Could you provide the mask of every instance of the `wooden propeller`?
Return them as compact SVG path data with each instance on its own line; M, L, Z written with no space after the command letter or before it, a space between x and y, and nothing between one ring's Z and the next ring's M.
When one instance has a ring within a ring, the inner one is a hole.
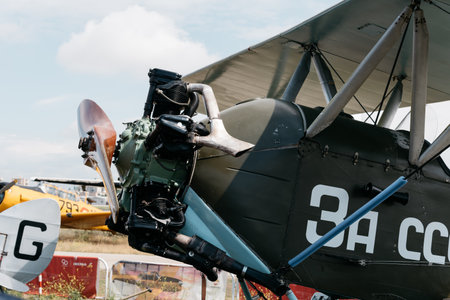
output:
M113 221L116 222L119 209L119 205L116 193L114 182L111 171L111 163L115 148L116 138L116 132L111 122L104 111L92 100L83 100L78 107L78 123L80 139L79 147L84 151L83 157L84 159L84 164L96 170L100 175L103 181L105 187Z

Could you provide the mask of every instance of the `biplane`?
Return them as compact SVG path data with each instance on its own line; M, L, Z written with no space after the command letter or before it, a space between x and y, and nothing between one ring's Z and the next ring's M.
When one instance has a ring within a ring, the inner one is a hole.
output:
M34 187L17 185L15 180L11 182L0 182L0 212L21 203L32 200L45 198L48 199L52 199L59 204L61 215L61 228L83 229L109 231L109 230L105 224L105 221L109 216L111 212L102 210L94 206L82 201L76 201L76 199L68 199L67 196L48 193L38 186ZM60 178L57 182L61 182ZM50 181L52 179L46 179Z
M245 279L267 287L277 294L296 299L288 287L291 283L312 287L332 298L389 299L443 299L450 296L450 255L448 210L450 171L439 155L450 145L450 130L448 126L432 144L424 139L425 104L450 99L450 25L450 2L446 0L422 1L396 0L349 0L341 3L279 35L183 77L175 72L154 69L150 70L150 87L142 118L128 125L116 141L116 133L105 113L91 100L82 101L78 110L80 143L85 164L99 171L106 187L112 213L110 226L129 235L129 243L137 249L179 260L193 265L214 281L216 267L236 274L245 288ZM399 106L411 106L411 131L388 129ZM204 100L207 126L191 118L200 100ZM111 162L118 168L122 191L116 194L110 170ZM367 122L356 121L350 114L367 113Z

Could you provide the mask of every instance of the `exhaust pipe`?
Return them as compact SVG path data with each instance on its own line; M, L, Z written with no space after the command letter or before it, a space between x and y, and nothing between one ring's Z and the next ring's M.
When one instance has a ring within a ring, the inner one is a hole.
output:
M237 157L254 147L254 145L232 137L226 130L222 119L220 119L220 113L215 96L211 87L207 85L194 83L196 84L188 84L188 92L197 92L203 95L206 110L211 126L211 133L207 136L191 136L191 142L202 146L206 146L218 149L233 156Z

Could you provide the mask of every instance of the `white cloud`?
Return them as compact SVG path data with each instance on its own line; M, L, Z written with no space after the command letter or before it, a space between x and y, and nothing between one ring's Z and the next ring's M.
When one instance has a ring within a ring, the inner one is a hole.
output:
M51 105L51 104L63 102L69 98L66 96L54 96L56 97L52 97L39 100L36 103L36 105L40 106Z
M86 16L101 16L111 12L125 9L134 4L138 4L146 7L153 8L160 11L185 11L195 5L199 5L204 2L209 2L206 0L174 0L155 3L154 1L130 0L97 0L95 1L89 0L67 1L55 0L1 0L0 14L18 14L30 17L44 18L55 17L55 16L69 18L83 18Z
M58 60L62 65L71 70L81 72L111 75L121 73L130 73L140 77L153 67L170 69L180 73L187 73L216 60L217 58L209 54L202 44L190 40L186 33L175 25L171 19L155 12L149 11L139 6L132 6L123 11L109 14L100 21L89 21L86 25L83 32L74 34L69 41L60 46L58 53Z
M58 138L50 140L45 140L41 138L28 138L20 136L10 135L4 135L0 137L1 148L0 149L0 155L3 159L0 162L0 176L4 179L18 177L28 178L34 176L63 177L82 177L90 178L96 175L95 171L84 166L82 162L81 153L77 148L75 143L70 140L63 140Z
M57 141L53 142L49 141L45 141L39 138L33 139L24 139L16 137L10 136L8 137L0 137L0 139L2 146L3 157L14 158L19 158L23 160L34 160L37 158L41 158L41 159L55 155L69 155L75 151L74 148L75 148L71 142L63 142Z
M237 34L239 37L252 41L257 41L261 42L270 38L271 38L276 35L279 34L292 27L293 26L273 25L266 25L266 26L246 28L242 28L236 29L238 31Z
M20 42L25 40L28 35L28 34L27 30L18 24L13 22L3 22L1 23L0 24L0 41L13 42Z

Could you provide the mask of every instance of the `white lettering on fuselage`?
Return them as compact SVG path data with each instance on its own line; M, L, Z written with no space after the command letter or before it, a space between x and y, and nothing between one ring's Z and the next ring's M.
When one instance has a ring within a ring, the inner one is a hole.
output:
M321 212L320 220L333 223L337 225L342 222L347 215L348 209L349 195L344 189L320 184L314 187L312 191L310 205L314 207L320 207L321 200L323 196L330 196L338 199L338 208L335 212L323 210ZM371 211L349 227L349 231L347 245L347 250L351 250L354 251L356 242L357 243L366 245L366 253L373 253L374 249L378 216L378 212ZM307 220L306 237L311 244L317 241L322 236L317 233L317 221ZM343 231L335 237L325 244L325 246L335 248L340 247L344 240L344 236L345 232ZM367 236L357 234L360 221L366 218L369 222L369 231Z
M413 227L416 233L424 234L423 249L423 254L425 259L429 262L439 264L445 264L446 257L441 255L432 254L433 236L434 232L439 232L440 237L449 238L449 233L447 227L443 223L437 222L432 222L426 226L425 229L421 221L415 218L410 217L403 220L400 226L398 245L399 254L404 258L407 259L419 261L421 257L421 253L417 251L412 251L407 249L407 243L409 228ZM450 247L448 253L449 261L450 259Z
M437 232L441 238L449 238L449 232L447 228L443 223L437 222L431 222L426 226L418 219L411 217L407 217L401 222L398 237L398 252L402 258L410 260L420 261L422 255L429 263L445 264L446 257L442 255L438 255L432 252L433 241L433 237ZM342 222L347 216L348 211L349 197L347 191L341 188L319 184L314 187L311 194L310 206L320 208L323 201L323 196L331 197L338 200L338 206L336 211L321 210L320 220L307 220L306 233L306 238L308 242L312 244L322 237L317 231L319 222L326 222L334 224L335 227ZM346 247L347 250L354 251L356 244L365 245L365 252L372 254L374 253L378 219L378 212L370 211L359 220L350 226L348 230L341 232L323 246L334 248L340 247L344 242L345 232L348 231L348 237ZM408 240L408 234L413 231L424 235L422 252L412 250L407 248ZM358 234L359 225L362 220L368 221L368 230L367 235ZM450 261L450 244L447 252L448 258Z
M334 212L323 210L321 212L320 220L330 222L335 224L336 226L343 221L347 213L348 204L349 198L348 193L344 189L325 185L318 185L313 188L311 196L311 200L310 205L314 207L320 207L321 198L325 195L331 196L339 199L338 210ZM312 244L318 240L321 236L317 232L317 226L318 222L314 221L308 220L306 233L306 237L308 241ZM344 232L342 232L336 236L324 245L330 247L336 248L340 246L344 239Z

